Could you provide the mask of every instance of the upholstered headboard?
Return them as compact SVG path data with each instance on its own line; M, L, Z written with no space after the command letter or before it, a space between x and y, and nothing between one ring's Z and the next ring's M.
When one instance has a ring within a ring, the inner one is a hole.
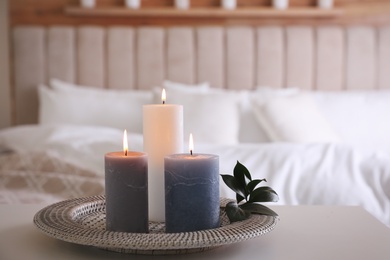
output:
M161 84L164 79L186 83L209 81L212 87L234 89L252 89L258 86L285 87L298 87L308 89L325 90L390 88L390 27L353 26L349 27L336 26L310 27L312 26L212 27L98 27L93 26L71 27L32 27L21 26L13 28L13 88L15 95L16 123L37 123L38 104L36 90L38 84L47 83L49 78L57 78L71 82L98 87L117 88L147 89Z

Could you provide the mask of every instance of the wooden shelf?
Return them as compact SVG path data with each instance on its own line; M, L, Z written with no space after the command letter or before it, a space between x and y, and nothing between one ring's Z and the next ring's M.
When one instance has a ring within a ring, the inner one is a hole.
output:
M71 6L65 7L65 14L72 16L83 16L116 17L120 16L133 17L183 17L200 18L204 17L219 18L330 18L337 17L343 14L343 10L338 8L328 9L322 9L315 7L294 7L284 10L278 10L271 7L262 7L240 8L233 10L227 10L220 8L193 8L186 10L181 10L174 8L143 8L136 10L130 9L123 7L97 8L91 9Z

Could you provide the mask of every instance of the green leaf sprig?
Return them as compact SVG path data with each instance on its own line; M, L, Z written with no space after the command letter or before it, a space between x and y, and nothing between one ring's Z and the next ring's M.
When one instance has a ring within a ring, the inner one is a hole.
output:
M249 218L251 214L257 214L275 216L279 216L274 211L263 205L258 204L262 202L277 202L279 198L277 193L270 187L266 186L256 187L262 182L266 182L266 179L256 179L252 180L252 177L249 171L244 165L238 161L233 171L233 176L224 174L220 174L226 185L236 193L236 201L229 202L226 206L226 212L229 219L232 222L240 221Z

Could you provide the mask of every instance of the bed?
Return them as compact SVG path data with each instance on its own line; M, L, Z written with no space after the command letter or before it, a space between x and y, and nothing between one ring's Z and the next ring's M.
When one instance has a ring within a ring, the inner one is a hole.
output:
M220 173L231 173L237 160L246 165L255 178L266 178L268 182L279 194L279 205L360 205L390 227L390 73L390 27L350 26L316 26L231 26L174 27L18 26L12 29L16 126L0 130L0 203L50 203L64 199L104 193L104 173L103 156L106 152L120 150L123 130L127 129L130 149L143 151L142 122L142 105L160 102L161 87L167 90L167 102L182 104L184 108L184 135L186 144L189 132L194 133L195 151L220 155ZM234 198L234 194L221 182L221 196Z

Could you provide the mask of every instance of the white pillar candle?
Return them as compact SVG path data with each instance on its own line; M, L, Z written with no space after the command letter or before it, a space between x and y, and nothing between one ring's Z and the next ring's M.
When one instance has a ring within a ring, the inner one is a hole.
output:
M165 104L165 100L163 97L163 104L157 105L145 105L143 108L143 123L144 145L144 152L148 154L149 207L149 220L154 221L165 222L165 202L164 179L164 158L166 155L183 152L183 107L180 105Z

